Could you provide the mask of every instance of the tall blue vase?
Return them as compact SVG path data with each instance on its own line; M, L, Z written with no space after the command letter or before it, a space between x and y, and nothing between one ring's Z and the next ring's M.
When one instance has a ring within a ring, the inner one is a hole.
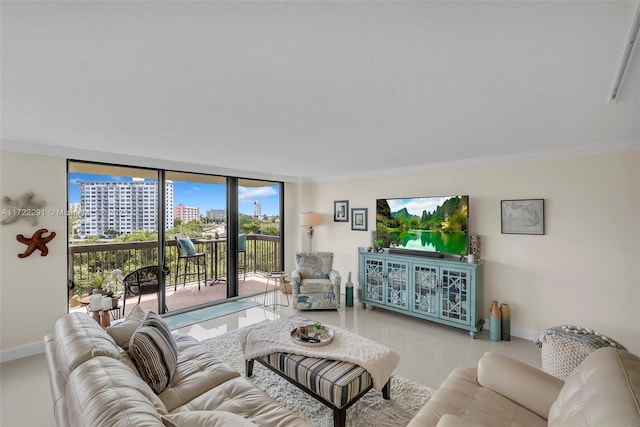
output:
M498 306L497 301L493 301L490 311L489 325L490 333L490 340L495 341L501 341L501 318L500 311Z

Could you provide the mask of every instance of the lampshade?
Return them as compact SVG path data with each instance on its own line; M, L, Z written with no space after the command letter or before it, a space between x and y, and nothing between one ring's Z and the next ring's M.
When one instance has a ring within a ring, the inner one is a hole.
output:
M313 226L317 225L322 224L323 220L323 218L321 214L307 212L305 213L301 213L300 216L300 225L303 226Z

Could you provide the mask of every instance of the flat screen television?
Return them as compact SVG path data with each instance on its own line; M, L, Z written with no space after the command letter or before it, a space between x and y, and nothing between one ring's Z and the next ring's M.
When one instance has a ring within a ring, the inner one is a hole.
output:
M422 254L458 255L463 256L468 254L468 235L467 231L468 217L468 195L456 195L454 196L432 197L396 198L376 199L376 247L390 248L394 253L404 252Z

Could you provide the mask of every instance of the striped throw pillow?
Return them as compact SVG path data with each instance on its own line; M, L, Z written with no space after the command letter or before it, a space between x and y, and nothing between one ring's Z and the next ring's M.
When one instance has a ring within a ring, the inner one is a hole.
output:
M177 366L177 347L168 326L156 312L149 311L141 325L132 336L129 345L129 352L140 375L157 395L166 389Z

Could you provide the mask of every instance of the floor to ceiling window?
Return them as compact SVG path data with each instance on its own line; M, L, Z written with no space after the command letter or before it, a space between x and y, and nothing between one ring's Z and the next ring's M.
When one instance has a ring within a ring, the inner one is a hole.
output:
M237 257L239 294L244 295L252 290L247 286L243 286L246 277L252 277L256 275L263 277L265 273L283 270L282 221L281 217L283 194L282 195L283 185L268 181L245 179L238 179L237 200L238 240Z
M222 301L229 298L257 294L265 291L267 273L282 269L281 219L283 183L202 174L69 161L69 205L80 214L69 219L69 278L75 286L69 307L81 309L86 303L93 288L115 292L126 309L125 316L139 300L145 310L164 311L181 311ZM125 283L128 276L152 266L158 267L158 286L138 295L132 295Z
M167 282L175 284L167 292L167 305L169 310L182 309L222 300L228 297L227 286L226 251L227 207L226 203L227 193L227 178L213 175L167 171L165 177L167 183L173 186L172 212L173 226L166 231L166 261L170 268L171 277ZM196 252L192 255L182 253L178 245L179 239L189 238Z
M113 294L120 299L117 306L124 306L126 292L124 280L128 274L144 267L159 265L158 237L159 199L159 189L158 170L69 161L68 166L68 199L70 210L74 215L70 216L68 226L69 236L68 277L73 286L70 307L82 308L88 304L88 297L95 289L105 294ZM147 289L150 309L160 311L158 287Z

